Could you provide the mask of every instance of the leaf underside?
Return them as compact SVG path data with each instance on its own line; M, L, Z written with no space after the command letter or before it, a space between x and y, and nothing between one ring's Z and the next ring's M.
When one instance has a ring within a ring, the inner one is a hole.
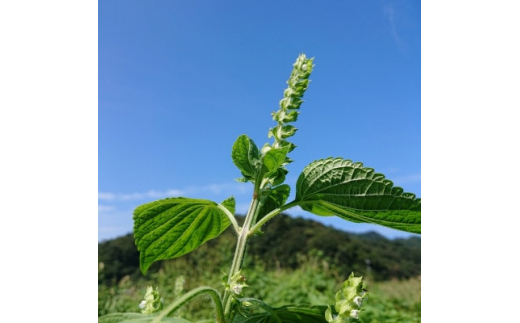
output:
M224 212L218 208L218 203L207 200L177 197L160 200L142 205L136 208L134 212L134 235L137 247L140 252L140 263L141 271L145 273L153 262L160 260L177 258L194 250L207 241L218 236L230 225L230 221ZM234 212L234 198L229 198L222 203L229 210Z
M357 163L339 158L329 158L316 161L307 166L297 180L295 199L303 210L322 216L330 216L335 215L347 220L360 223L373 223L400 230L416 233L421 233L421 199L410 193L405 193L402 188L393 186L393 183L382 174L376 172L371 168L363 167L363 163Z
M308 307L292 306L284 306L282 307L269 309L265 312L246 317L237 314L232 323L327 323L325 316L326 306L312 306Z

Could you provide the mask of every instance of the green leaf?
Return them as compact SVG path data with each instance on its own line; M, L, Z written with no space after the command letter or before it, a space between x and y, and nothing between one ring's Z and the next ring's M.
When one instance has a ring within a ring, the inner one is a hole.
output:
M339 158L328 158L315 161L306 167L298 179L296 186L296 195L295 200L302 209L318 215L325 216L336 215L349 221L363 223L373 223L400 230L416 233L421 233L421 199L410 193L404 193L402 188L393 186L393 183L382 174L375 173L373 169L364 167L362 163L357 163Z
M259 212L258 221L264 216L273 210L281 206L285 203L287 199L290 194L290 187L285 184L278 186L267 191L266 194L267 194L264 200L261 208Z
M263 177L269 179L270 185L275 186L281 184L285 181L285 177L288 172L283 166L293 161L286 157L289 151L289 147L283 147L281 148L275 148L271 149L264 154L262 158L264 167L262 169L263 173L262 174Z
M134 235L137 247L140 252L140 270L145 273L153 262L160 260L176 258L188 253L197 248L205 242L218 236L230 225L230 221L224 212L220 210L215 202L207 200L178 197L160 200L142 205L136 208L134 212ZM222 203L228 210L234 210L234 199L230 198Z
M244 177L249 180L254 179L258 168L261 164L259 156L259 152L258 148L254 142L246 135L240 135L235 142L232 149L232 159L234 163L239 169Z
M276 186L281 184L285 181L286 175L288 172L287 168L281 167L274 173L270 174L269 178L272 180L272 186Z
M223 205L231 214L235 214L235 201L234 197L229 197L229 198L225 200L220 204Z
M272 149L265 153L263 157L263 162L266 167L267 167L268 171L269 172L273 172L277 171L278 168L282 166L286 159L286 158L288 151L285 147L281 149Z
M154 315L145 315L138 313L111 313L98 318L98 323L148 323L152 321L155 317ZM190 321L180 318L173 317L169 317L161 320L161 322L176 323L190 323Z
M303 306L282 306L284 307L266 309L268 311L248 316L244 316L240 314L236 315L232 323L306 323L327 323L325 316L325 311L327 310L327 306L311 306L307 307ZM265 308L265 306L261 308Z

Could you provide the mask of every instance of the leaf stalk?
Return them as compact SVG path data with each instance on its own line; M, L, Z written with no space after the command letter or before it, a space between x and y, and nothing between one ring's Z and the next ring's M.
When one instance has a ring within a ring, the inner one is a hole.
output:
M226 215L228 217L234 228L236 233L239 234L240 230L241 230L235 217L228 209L221 204L218 204L218 208L222 210Z
M215 305L216 315L216 323L225 323L225 320L222 302L218 293L215 289L206 286L202 286L194 289L180 297L180 298L158 314L150 323L159 323L163 318L172 313L191 300L197 296L205 293L209 295L213 301Z
M254 224L254 225L248 232L249 235L253 235L256 232L260 230L262 226L275 216L286 210L296 206L300 204L300 201L293 201L291 202L286 204L280 207L273 210L263 217L261 220Z

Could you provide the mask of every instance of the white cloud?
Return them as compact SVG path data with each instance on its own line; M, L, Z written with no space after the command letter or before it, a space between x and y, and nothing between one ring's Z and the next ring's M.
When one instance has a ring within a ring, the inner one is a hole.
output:
M114 211L116 209L115 206L109 205L98 205L98 212L103 212Z
M113 193L103 192L98 192L98 199L101 200L114 200L116 197Z
M171 190L161 191L151 190L147 192L143 193L135 192L137 193L120 193L102 192L98 192L98 200L102 200L113 201L117 200L122 201L136 200L148 198L160 198L172 196L179 196L185 193L181 190L169 189Z
M202 187L198 189L194 189L195 192L208 191L215 194L223 194L225 193L230 194L241 193L245 193L251 190L251 186L243 183L224 183L222 184L213 184ZM190 192L190 193L194 193L194 192Z
M126 201L150 199L157 199L169 197L187 196L194 197L198 194L207 194L208 192L215 195L237 195L246 193L251 191L251 186L243 183L224 183L220 184L213 184L196 187L191 187L184 189L170 189L162 191L160 190L151 190L147 192L122 193L104 192L98 192L98 200L113 201Z
M171 189L165 192L167 196L179 196L184 194L183 191L179 190Z

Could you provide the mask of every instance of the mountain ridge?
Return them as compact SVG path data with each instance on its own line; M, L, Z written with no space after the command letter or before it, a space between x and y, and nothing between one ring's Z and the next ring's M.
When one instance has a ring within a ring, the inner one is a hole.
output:
M313 220L281 214L268 222L263 228L263 234L250 238L244 267L257 266L266 270L295 269L300 265L302 257L318 257L340 272L353 271L361 275L371 275L374 280L404 279L419 276L421 264L421 238L415 237L389 239L374 231L355 233L340 230ZM98 243L98 262L103 263L104 281L117 281L127 275L137 278L141 276L139 269L139 256L132 233ZM193 266L203 263L224 270L230 265L236 241L236 235L230 226L221 236L209 241L191 253L176 259L154 263L151 268L151 272L157 271L166 263L182 260ZM239 223L243 222L243 217L237 216Z

